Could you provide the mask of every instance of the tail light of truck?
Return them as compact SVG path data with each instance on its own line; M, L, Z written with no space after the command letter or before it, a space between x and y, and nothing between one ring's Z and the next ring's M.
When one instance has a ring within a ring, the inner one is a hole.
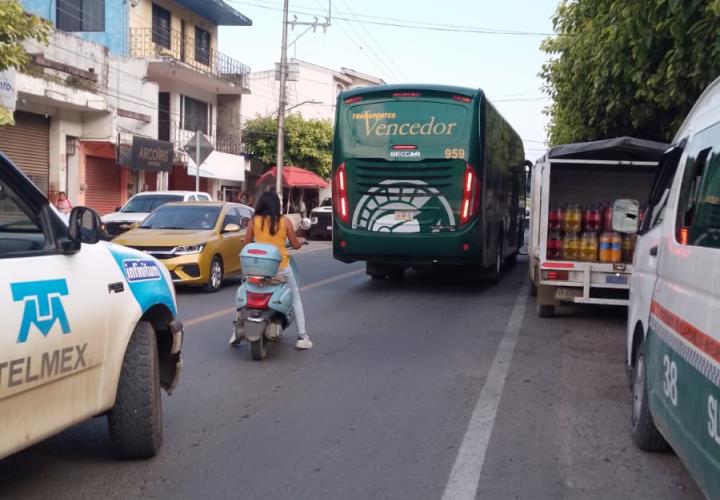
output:
M544 270L543 269L542 274L543 280L556 281L565 281L569 280L569 271Z
M467 163L463 179L462 190L462 197L460 211L460 226L468 223L478 212L480 200L480 183L477 177L475 169Z
M345 165L344 162L337 168L334 179L334 187L333 192L334 200L333 207L336 217L345 224L349 224L349 211L347 191L347 181Z
M260 310L264 310L268 309L269 302L272 295L272 293L265 293L247 292L247 308L250 309Z

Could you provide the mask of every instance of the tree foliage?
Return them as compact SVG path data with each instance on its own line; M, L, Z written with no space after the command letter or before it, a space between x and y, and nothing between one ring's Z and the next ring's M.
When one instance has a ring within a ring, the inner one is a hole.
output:
M662 141L669 141L692 105L704 88L720 74L720 0L562 0L553 19L556 35L545 40L541 48L552 56L539 73L545 82L544 90L554 100L547 110L551 118L549 130L550 142L554 144L591 140L626 135Z
M331 169L333 130L329 120L304 119L300 114L292 114L285 118L285 144L284 154L285 164L297 166L313 171L323 177L329 177ZM247 121L243 129L243 139L247 152L252 154L268 167L276 164L277 144L277 119L269 117L259 117Z
M46 21L38 17L25 13L19 0L0 0L0 71L12 68L22 69L28 63L28 56L22 42L31 38L46 44L52 26ZM0 106L0 126L13 123L12 112Z

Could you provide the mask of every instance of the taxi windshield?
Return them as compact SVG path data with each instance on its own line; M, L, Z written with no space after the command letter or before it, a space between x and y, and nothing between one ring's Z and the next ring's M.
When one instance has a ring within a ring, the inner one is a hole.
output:
M149 216L145 220L140 226L141 229L167 229L190 230L208 230L214 228L222 207L217 206L179 205L165 205L158 208Z

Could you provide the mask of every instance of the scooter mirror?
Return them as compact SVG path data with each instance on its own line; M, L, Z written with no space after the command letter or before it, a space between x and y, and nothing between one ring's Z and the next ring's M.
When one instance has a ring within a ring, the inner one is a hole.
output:
M311 222L309 218L302 218L299 224L300 229L306 230L310 229L311 225Z

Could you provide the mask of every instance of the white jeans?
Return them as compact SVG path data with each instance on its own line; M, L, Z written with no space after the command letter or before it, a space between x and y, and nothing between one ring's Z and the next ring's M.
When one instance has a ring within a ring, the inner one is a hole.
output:
M291 267L289 266L279 271L280 274L286 277L286 281L291 290L293 301L293 306L295 315L295 319L299 336L307 334L306 329L304 310L297 281Z

